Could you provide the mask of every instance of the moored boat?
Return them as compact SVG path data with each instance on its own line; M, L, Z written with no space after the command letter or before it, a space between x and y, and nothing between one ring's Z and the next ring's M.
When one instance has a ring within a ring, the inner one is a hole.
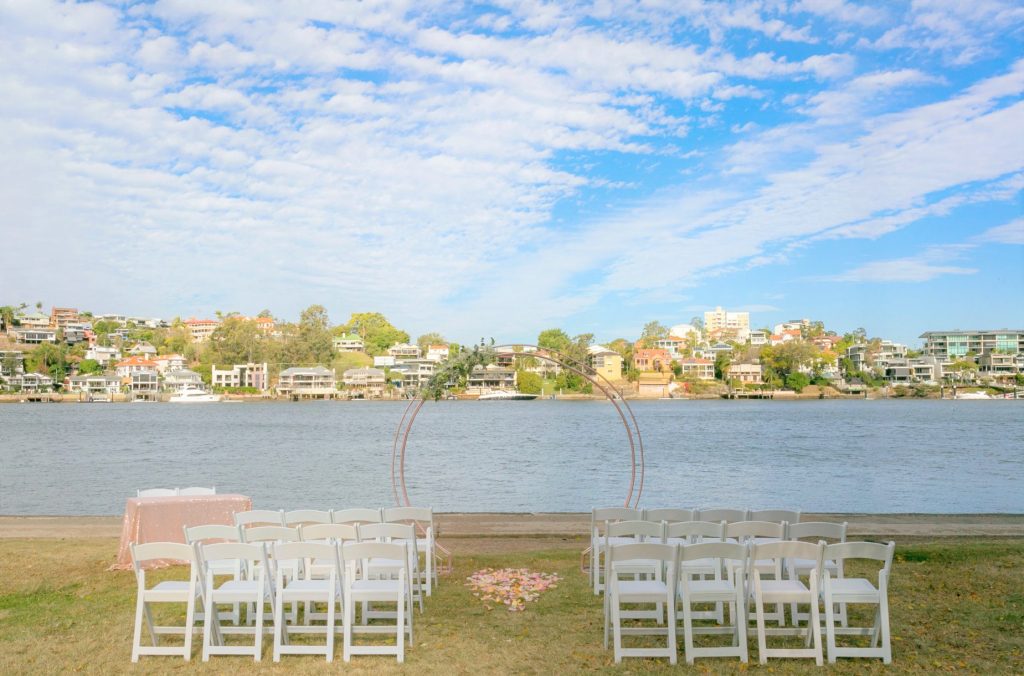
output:
M185 387L168 399L172 403L199 403L218 402L222 401L222 395L210 393L196 387Z
M483 401L506 400L533 400L537 398L538 394L527 394L516 391L504 390L495 390L488 393L480 395L478 399Z

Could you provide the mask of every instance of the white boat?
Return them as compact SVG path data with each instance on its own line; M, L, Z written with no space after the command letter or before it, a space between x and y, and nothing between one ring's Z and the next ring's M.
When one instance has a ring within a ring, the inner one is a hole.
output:
M533 400L537 398L538 394L527 394L516 391L504 390L496 390L479 396L479 400L485 401L490 400Z
M222 396L218 394L213 394L192 386L183 388L168 400L172 403L197 403L218 402L222 401Z
M958 393L955 398L958 400L987 400L993 398L984 392L965 392L963 393Z

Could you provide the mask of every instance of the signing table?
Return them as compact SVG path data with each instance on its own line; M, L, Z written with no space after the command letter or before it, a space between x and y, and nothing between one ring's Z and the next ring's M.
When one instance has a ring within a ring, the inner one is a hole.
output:
M250 497L238 494L220 494L214 495L132 498L127 499L117 560L111 570L128 570L132 568L130 545L154 542L184 542L184 527L209 524L234 525L234 513L251 510L252 502Z

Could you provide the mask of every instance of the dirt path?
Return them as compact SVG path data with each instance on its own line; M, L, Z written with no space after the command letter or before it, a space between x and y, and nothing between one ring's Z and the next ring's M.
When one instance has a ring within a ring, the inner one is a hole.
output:
M1007 536L1024 537L1024 515L987 514L804 514L802 521L848 521L850 535L894 536ZM532 514L514 513L453 513L435 515L440 538L493 537L584 537L590 527L590 515L565 513ZM120 536L121 517L0 516L0 538L116 538Z

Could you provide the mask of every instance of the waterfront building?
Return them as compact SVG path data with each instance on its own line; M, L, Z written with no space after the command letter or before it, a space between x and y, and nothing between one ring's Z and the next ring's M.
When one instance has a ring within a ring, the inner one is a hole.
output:
M448 360L450 352L450 349L448 345L429 345L427 351L426 358L436 362L443 362Z
M267 363L258 364L249 363L247 364L235 364L229 369L217 369L215 363L211 369L211 383L213 387L236 388L246 387L264 391L269 390L269 372Z
M686 376L691 376L701 380L715 380L714 360L698 358L687 358L677 361L681 369L681 375Z
M4 379L23 374L24 372L24 353L17 350L0 350L0 379Z
M373 357L373 367L391 367L395 366L397 361L395 357L390 355L379 355Z
M1021 354L1017 355L997 352L989 352L978 357L979 371L984 374L997 377L1004 376L1011 376L1021 372L1020 370Z
M15 318L17 322L21 327L30 328L36 328L41 329L50 327L50 316L38 310L29 312L16 314Z
M91 329L91 324L87 322L69 322L63 329L63 341L69 345L87 341L90 336L94 336Z
M892 358L880 365L884 370L882 377L888 382L894 384L920 383L925 384L936 384L943 378L943 365L937 358L930 356L924 356L916 358Z
M66 386L69 391L74 392L79 392L87 394L91 397L101 397L108 398L120 391L121 381L118 377L102 374L92 374L88 375L81 375L69 377L66 381Z
M726 369L726 377L731 380L736 380L743 384L750 384L759 385L763 383L763 368L761 364L757 363L749 363L740 362L730 364Z
M116 361L121 359L121 353L117 348L94 345L87 350L85 354L85 359L93 360L105 366L112 361Z
M709 338L716 340L725 340L729 339L744 342L748 340L750 331L749 312L732 312L723 310L720 305L712 311L705 311L704 316L704 329Z
M182 355L174 354L156 356L153 360L159 373L163 375L170 371L184 369L187 365L187 361Z
M374 368L354 368L346 370L343 374L343 382L353 393L361 395L366 398L382 398L386 389L386 377L383 370Z
M673 358L680 356L680 348L684 348L686 344L685 339L672 335L670 335L665 338L655 340L652 346L656 349L662 349L669 353L670 357Z
M925 340L923 350L924 354L936 357L943 361L954 361L969 354L979 356L994 352L1013 354L1024 352L1024 329L1001 329L995 330L947 331L927 331L919 337Z
M128 378L133 373L143 371L152 371L156 374L157 362L138 356L133 356L119 362L115 366L115 371L117 375L123 378Z
M763 346L769 344L769 333L764 330L751 330L749 336L749 342L751 346Z
M334 337L332 342L334 350L340 353L363 352L365 348L364 340L359 336L352 334L343 334L340 336Z
M672 359L670 354L665 349L649 348L640 348L633 351L633 364L636 369L642 372L653 372L666 371L670 369Z
M667 373L649 372L640 373L637 383L637 396L643 398L668 398L670 391L671 375Z
M40 392L52 390L53 386L53 380L50 376L36 372L28 372L14 375L6 379L8 388L24 392Z
M514 369L502 367L496 364L492 364L485 366L474 366L468 377L467 394L484 394L493 390L515 390L517 385L517 375Z
M202 380L201 375L189 369L179 368L164 372L164 388L168 390L178 391L187 387L191 387L202 388Z
M208 319L197 319L193 317L183 323L188 329L194 342L202 342L208 339L219 326L219 322Z
M416 345L405 343L397 343L388 348L388 354L397 360L410 359L419 359L421 356L421 349Z
M65 329L69 323L75 323L79 322L79 314L77 308L64 308L52 307L49 320L49 327L55 329Z
M57 343L56 330L48 328L18 327L9 332L16 342L27 344Z
M610 382L615 383L622 380L622 371L623 361L622 356L618 353L601 346L594 346L590 348L590 357L591 365L598 375Z
M886 340L875 343L862 343L849 346L846 351L846 356L852 363L855 371L869 370L873 368L883 368L888 364L892 362L905 359L907 355L907 347L901 344Z
M159 375L155 369L139 369L131 372L127 378L127 382L130 392L135 396L143 396L148 398L159 393Z
M277 388L277 392L282 395L289 396L312 397L312 398L333 396L336 391L336 375L334 370L328 369L320 365L313 367L292 367L281 371Z

